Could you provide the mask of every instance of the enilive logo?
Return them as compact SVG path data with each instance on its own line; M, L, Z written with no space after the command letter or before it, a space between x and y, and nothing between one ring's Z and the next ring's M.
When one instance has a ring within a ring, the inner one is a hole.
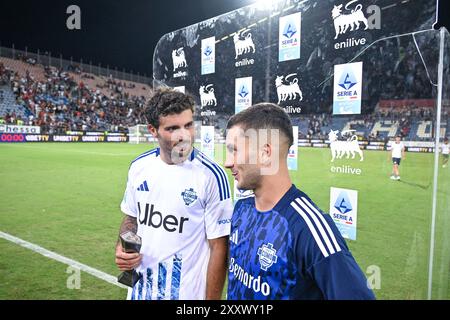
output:
M294 73L286 76L287 77L281 76L277 76L275 83L278 99L278 104L283 101L290 100L294 100L298 98L300 102L303 99L302 92L299 87L298 82L298 78L294 78L291 82L290 78L297 75Z
M335 32L336 32L335 38L336 40L339 34L344 34L350 27L350 31L358 30L361 22L364 24L365 28L364 30L368 30L368 22L366 18L361 10L363 5L359 4L348 14L342 14L342 4L334 7L332 11L332 17L334 21ZM348 5L355 1L350 1L352 2L347 3L345 7L348 11Z
M177 49L172 51L173 68L173 72L174 71L179 68L183 67L187 67L187 64L183 47Z
M201 102L201 107L210 106L210 105L217 106L217 101L214 92L213 84L209 84L205 86L200 86L199 91L200 98Z
M381 9L376 5L372 5L367 8L366 13L371 15L366 16L363 11L363 6L360 4L353 6L359 0L353 0L345 4L334 5L331 11L331 16L333 20L335 35L334 39L336 40L340 36L353 31L361 30L376 29L381 29ZM349 38L345 41L339 42L335 44L335 49L341 49L366 44L367 39L363 37L358 39L353 38Z
M359 154L360 161L363 161L363 153L359 146L358 140L356 135L351 135L346 141L342 141L338 139L339 130L334 131L330 129L328 136L330 144L330 148L332 156L331 163L336 159L341 159L345 154L349 159L351 153L353 160L355 157L355 152ZM348 132L350 133L355 130L349 130L341 133L341 137Z
M233 37L234 44L235 48L235 59L237 59L240 55L245 54L250 52L255 53L255 46L252 39L252 34L246 32L249 30L245 30L241 33L236 33ZM245 32L247 34L244 36ZM240 38L243 37L243 39Z

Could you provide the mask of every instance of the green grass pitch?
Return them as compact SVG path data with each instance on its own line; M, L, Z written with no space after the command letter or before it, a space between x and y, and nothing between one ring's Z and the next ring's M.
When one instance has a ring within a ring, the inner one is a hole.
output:
M129 163L137 156L154 146L146 145L85 143L80 144L48 143L44 144L0 144L0 230L115 276L119 273L114 263L114 248L122 215L118 207L124 191ZM401 181L390 181L391 164L386 151L364 151L364 161L340 159L331 164L330 149L299 148L299 171L290 171L293 182L313 199L325 213L329 211L330 186L358 190L358 220L357 241L346 241L362 270L370 278L377 269L380 276L379 288L374 291L378 299L427 299L428 266L433 189L434 154L408 153L400 167ZM127 291L82 272L80 289L69 289L66 284L68 279L67 266L0 238L0 299L124 299ZM450 247L449 168L440 167L436 203L436 235L433 271L433 299L450 299ZM363 170L361 176L331 172L331 165L337 167L346 165ZM224 145L216 145L217 162L223 163Z

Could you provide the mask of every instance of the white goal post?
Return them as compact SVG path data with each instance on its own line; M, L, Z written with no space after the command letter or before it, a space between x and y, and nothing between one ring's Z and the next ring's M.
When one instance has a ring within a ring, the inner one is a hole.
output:
M139 125L132 126L128 128L129 143L134 144L140 144L145 143L154 142L155 140L151 134L148 129L148 125L141 124L137 124Z

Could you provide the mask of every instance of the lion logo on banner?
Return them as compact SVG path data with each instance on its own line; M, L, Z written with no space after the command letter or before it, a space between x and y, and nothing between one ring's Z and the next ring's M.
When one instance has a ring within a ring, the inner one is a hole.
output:
M359 154L360 161L363 161L363 153L360 149L357 136L353 134L346 140L339 140L338 138L339 130L330 130L328 135L332 157L331 162L334 162L335 159L341 159L346 153L346 158L348 159L351 153L353 160L355 157L355 152ZM356 130L349 130L341 132L341 136L344 136L347 132L351 133Z
M240 39L240 35L239 33L236 33L233 37L234 44L235 48L235 59L236 59L241 55L249 52L252 50L253 53L255 53L255 46L252 39L252 35L253 34L249 33L245 35L243 34L247 32L245 31L244 31L240 34L245 37L244 38L245 39Z
M332 17L334 21L334 26L336 34L334 39L338 39L337 38L339 34L345 34L349 27L351 31L358 30L361 22L366 26L364 30L368 30L368 21L361 9L363 5L359 4L354 8L356 9L351 10L349 14L342 14L342 4L338 5L337 7L336 4L332 10ZM352 1L346 4L345 9L349 10L347 6L355 1Z
M210 105L217 106L217 101L214 92L213 84L209 84L205 86L200 86L199 91L200 98L201 102L201 107L210 106Z
M173 69L174 72L177 68L183 67L187 67L187 64L183 47L177 49L172 51Z
M277 76L275 83L277 92L278 100L278 104L283 101L297 99L297 94L299 98L299 101L303 100L302 92L298 84L298 78L294 78L291 82L289 78L296 75L296 73L294 73L286 76L287 77L281 76ZM288 84L283 83L283 78L285 81L289 81Z

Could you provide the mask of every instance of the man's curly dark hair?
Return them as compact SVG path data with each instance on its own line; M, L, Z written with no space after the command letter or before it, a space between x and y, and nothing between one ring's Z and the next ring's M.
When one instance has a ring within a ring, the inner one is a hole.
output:
M194 107L195 103L193 98L191 96L169 88L162 88L154 91L154 93L149 102L144 114L149 124L158 130L160 122L159 123L160 118L168 115L175 114L179 114L186 110L190 110L194 113Z

